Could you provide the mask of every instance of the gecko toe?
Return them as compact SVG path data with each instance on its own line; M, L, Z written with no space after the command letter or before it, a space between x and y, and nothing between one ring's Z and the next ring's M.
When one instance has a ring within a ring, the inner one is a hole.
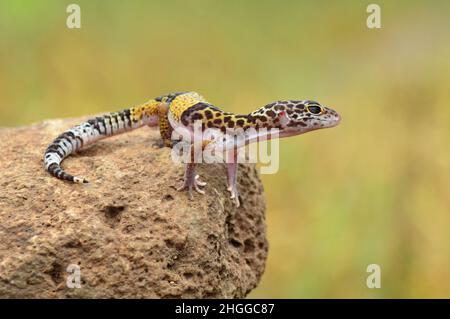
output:
M176 191L182 191L187 190L189 199L193 200L193 190L198 193L204 195L205 193L205 191L200 188L206 185L207 184L199 181L197 176L196 178L190 181L184 181L182 185L176 189L178 190Z
M238 207L240 206L239 195L238 197L235 193L232 193L231 197L230 195L230 199L233 199L234 202L237 208Z
M195 185L194 188L197 193L204 195L205 194L205 190L204 192L202 189L200 189L198 185Z
M226 189L231 192L230 199L232 199L233 200L236 206L237 207L241 206L240 205L239 197L237 189L230 187L228 188L230 189Z
M200 179L199 175L196 175L195 179L195 183L197 186L201 186L202 187L207 185L207 183L200 180L199 177Z

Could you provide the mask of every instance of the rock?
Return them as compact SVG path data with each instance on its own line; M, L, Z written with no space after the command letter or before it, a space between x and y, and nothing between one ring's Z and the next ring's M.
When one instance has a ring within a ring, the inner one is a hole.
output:
M0 298L244 298L257 284L263 272L268 248L265 230L265 203L262 186L254 165L240 165L239 184L241 195L241 207L234 206L226 189L224 164L200 165L198 173L208 183L205 196L194 193L195 201L189 201L186 193L175 189L181 182L183 167L172 162L169 148L156 149L150 146L160 138L157 130L145 128L104 140L66 159L62 165L68 172L87 177L91 183L86 185L71 184L52 177L43 169L42 156L46 147L57 135L84 119L53 120L25 127L0 129L1 162L0 169ZM68 287L67 282L73 283L79 266L81 288Z

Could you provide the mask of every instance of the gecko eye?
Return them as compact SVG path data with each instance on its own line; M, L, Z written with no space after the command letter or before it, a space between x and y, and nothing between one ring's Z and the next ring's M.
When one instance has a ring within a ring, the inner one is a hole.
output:
M319 106L307 106L307 109L310 113L314 114L318 114L322 113L322 108Z

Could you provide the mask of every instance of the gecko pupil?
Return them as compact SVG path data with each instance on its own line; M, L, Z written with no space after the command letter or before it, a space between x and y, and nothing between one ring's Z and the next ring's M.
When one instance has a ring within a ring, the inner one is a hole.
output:
M320 114L322 110L321 107L317 106L309 106L308 109L309 112L313 114Z

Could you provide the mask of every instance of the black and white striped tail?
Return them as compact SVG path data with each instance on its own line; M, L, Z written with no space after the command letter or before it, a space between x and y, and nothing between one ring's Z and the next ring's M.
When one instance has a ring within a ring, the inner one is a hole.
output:
M81 177L77 177L67 173L61 168L60 164L66 157L88 145L104 138L122 133L146 125L152 124L158 120L152 117L142 116L139 121L132 121L131 109L127 109L120 112L114 113L110 113L101 117L97 117L89 120L82 124L74 127L60 135L49 145L44 155L44 161L45 169L52 175L59 179L77 183L88 183L87 180Z

